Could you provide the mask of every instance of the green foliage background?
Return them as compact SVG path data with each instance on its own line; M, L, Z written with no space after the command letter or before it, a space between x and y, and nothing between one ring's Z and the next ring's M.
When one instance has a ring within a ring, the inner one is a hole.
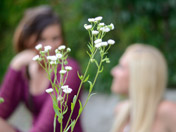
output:
M85 51L88 49L87 44L89 39L87 31L84 29L83 25L87 23L87 18L99 16L103 16L104 17L103 21L108 24L112 22L115 26L115 30L107 34L106 39L112 38L116 41L116 45L114 45L109 54L110 60L111 58L111 63L105 66L103 74L99 78L97 82L94 90L101 92L110 92L110 88L112 80L110 73L111 68L117 64L120 57L124 51L127 46L131 44L136 42L149 44L153 45L161 50L165 56L168 62L169 72L169 80L168 87L172 88L176 86L176 18L176 0L0 0L0 68L0 82L2 82L5 73L11 60L15 54L13 50L12 43L13 34L16 27L21 18L24 11L27 8L43 4L47 4L51 5L60 16L63 20L63 24L68 45L72 48L71 56L77 59L81 65L83 72L87 63L88 57ZM94 66L92 66L90 70L92 76L94 73Z

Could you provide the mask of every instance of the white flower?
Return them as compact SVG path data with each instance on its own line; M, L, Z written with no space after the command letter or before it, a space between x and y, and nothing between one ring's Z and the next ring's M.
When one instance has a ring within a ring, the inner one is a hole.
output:
M93 30L92 33L93 35L97 35L99 32L95 30Z
M56 56L58 59L62 58L62 54L61 53L57 53Z
M93 42L96 44L97 44L103 41L101 40L103 39L98 39Z
M62 90L64 91L63 92L67 94L71 93L72 91L72 89L70 88L66 88Z
M65 89L68 88L68 85L65 85L61 86L61 89Z
M52 47L50 46L45 46L44 49L44 51L49 52L47 51L51 50Z
M59 74L60 73L61 74L65 74L66 72L66 70L60 70Z
M103 17L101 16L99 16L94 19L97 21L101 21Z
M63 97L59 95L57 98L57 101L61 101L63 98Z
M40 54L45 54L47 52L45 51L40 51Z
M58 63L55 61L51 61L50 63L51 65L56 64Z
M72 92L72 89L67 86L69 85L64 85L60 87L62 88L60 89L63 89L63 93L64 91L67 95L68 94Z
M112 45L116 42L114 40L110 39L108 40L108 44Z
M33 57L32 60L36 61L39 60L40 60L40 59L39 55L37 55Z
M71 48L67 48L67 51L70 52L71 50Z
M67 47L64 45L62 45L58 47L59 50L63 50Z
M35 46L35 49L39 50L42 49L42 44L39 44Z
M47 56L47 60L56 61L57 59L57 57L55 56Z
M49 94L53 92L53 89L51 88L47 89L46 88L46 92Z
M100 30L103 31L104 27L101 27Z
M101 43L99 43L95 44L96 49L97 48L100 48L102 46Z
M101 46L107 46L109 44L106 42L101 42Z
M84 28L87 30L91 29L92 27L92 25L90 25L84 24Z
M70 66L65 66L65 69L68 71L72 70L72 67Z
M106 24L102 23L99 23L99 26L104 26Z
M58 49L55 49L55 53L58 53Z
M110 27L109 29L107 26L99 29L102 30L104 32L109 32L110 31Z
M95 19L93 18L88 18L88 21L91 22L95 22Z
M112 24L109 25L111 30L115 29L114 28L114 24L110 23Z

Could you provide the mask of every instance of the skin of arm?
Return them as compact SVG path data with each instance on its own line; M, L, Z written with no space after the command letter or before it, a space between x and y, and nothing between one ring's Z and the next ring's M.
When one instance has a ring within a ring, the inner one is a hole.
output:
M30 63L34 61L32 59L36 54L34 50L25 50L19 53L12 59L11 64L10 64L12 68L16 70L20 70L23 66L26 66Z
M161 120L163 123L164 125L165 123L166 129L170 132L176 132L176 124L175 126L176 120L176 104L172 102L168 101L164 101L161 106L160 109L160 114Z
M14 130L14 128L10 125L2 118L0 116L0 132L16 132L16 130Z
M32 62L32 58L34 57L36 53L32 50L25 50L25 51L18 53L12 60L10 64L11 68L16 71L20 71L23 66L27 65ZM6 116L10 114L11 113L8 113L9 111L7 112L8 114L3 116L5 116L5 120L3 117L0 117L0 132L16 132L15 128L12 127L6 120ZM2 95L10 97L12 96L4 89L5 88L8 87L6 88L11 87L6 83L3 85L1 86L4 87L3 89L1 89L1 92L5 94ZM10 101L9 99L5 99L4 106L4 107L9 105ZM14 83L15 87L17 87L15 81ZM8 89L12 91L15 89ZM3 108L3 103L1 104L2 106ZM10 81L8 80L3 80L6 81ZM14 77L17 78L18 74L17 76ZM6 105L5 105L5 104L8 104ZM10 107L9 109L11 109Z

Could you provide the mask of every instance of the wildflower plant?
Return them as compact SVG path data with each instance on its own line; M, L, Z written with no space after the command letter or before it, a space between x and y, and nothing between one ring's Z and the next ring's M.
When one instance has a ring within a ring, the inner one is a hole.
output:
M114 29L114 25L111 23L110 25L106 25L106 24L101 22L102 18L103 17L99 16L95 18L90 18L87 20L91 23L85 24L84 27L88 32L89 33L90 41L88 44L89 51L88 49L87 53L89 57L89 60L86 68L84 74L80 75L77 71L78 76L81 81L78 91L76 95L74 95L71 105L72 106L68 106L67 103L69 94L72 92L72 88L65 84L70 71L72 70L72 67L67 65L67 60L68 54L71 50L70 48L66 48L65 44L60 46L55 50L55 55L50 56L49 51L50 51L52 47L50 46L45 46L43 52L42 49L42 44L37 45L35 48L39 51L39 55L33 56L33 60L38 62L45 71L47 72L48 78L51 83L52 88L46 89L46 92L51 96L53 103L53 108L55 112L54 125L54 132L55 132L56 122L57 119L60 124L60 132L67 132L70 130L73 132L76 123L84 109L90 98L93 94L92 93L93 88L98 77L101 72L103 72L103 64L106 63L110 63L110 61L107 55L110 48L115 42L114 40L110 39L107 41L103 41L103 39L107 32L108 32ZM89 92L84 106L78 98L81 88L84 83L88 83L89 85ZM97 68L96 71L93 81L89 80L89 75L88 71L91 64L95 64ZM80 106L79 110L78 115L74 120L71 119L75 105L78 100ZM71 112L64 128L63 126L63 118L66 113L67 113L68 107L71 107ZM62 66L60 71L57 70L58 64ZM60 74L60 82L58 82L57 75L58 74ZM51 79L51 74L54 73L54 80ZM99 55L100 60L95 56Z

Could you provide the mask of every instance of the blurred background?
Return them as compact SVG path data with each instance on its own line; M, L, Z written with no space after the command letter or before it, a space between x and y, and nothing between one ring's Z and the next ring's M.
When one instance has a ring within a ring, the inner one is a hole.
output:
M105 66L104 71L98 80L94 89L97 92L110 93L110 87L112 79L110 72L111 68L118 63L119 58L127 46L133 43L138 42L149 44L153 45L161 50L165 56L168 62L169 70L169 79L168 88L176 88L176 0L0 0L0 82L2 82L5 73L12 58L15 54L13 50L12 45L13 34L16 27L22 17L24 10L27 8L43 4L51 5L54 9L62 18L65 32L65 36L68 44L72 49L71 56L77 59L81 65L83 72L88 60L88 56L86 53L87 48L87 44L89 40L88 33L84 28L83 25L88 22L87 19L91 17L103 16L103 20L106 24L110 24L111 22L115 25L115 29L106 35L105 40L110 38L114 39L116 43L110 51L109 55L111 63ZM92 65L90 72L93 74L94 67Z
M87 48L87 44L89 40L88 33L84 28L83 24L88 23L87 19L92 17L103 16L103 21L107 24L113 23L115 25L115 29L106 35L105 40L113 39L117 42L109 52L109 56L111 63L104 66L104 71L100 76L95 86L94 90L98 95L93 96L86 108L83 114L83 125L86 131L87 132L107 132L110 128L112 124L113 112L115 104L117 104L119 98L113 95L110 96L110 89L112 78L109 71L118 63L120 57L128 45L136 42L150 44L160 49L166 58L168 63L169 71L169 78L168 87L169 89L166 94L166 98L172 100L176 100L174 87L176 89L176 0L0 0L0 84L2 81L5 73L12 58L15 54L12 46L13 34L17 25L22 17L24 10L30 7L46 4L52 6L57 13L62 17L65 34L65 37L69 46L72 50L70 55L79 61L83 72L87 64L88 56L86 53ZM26 114L26 110L24 106L19 109L17 109L18 113L9 120L15 124L15 125L21 127L25 132L29 127L29 123L25 123L31 121L30 113ZM94 74L94 66L90 68L91 78ZM85 91L82 98L84 102L87 94ZM86 85L84 89L88 89Z

